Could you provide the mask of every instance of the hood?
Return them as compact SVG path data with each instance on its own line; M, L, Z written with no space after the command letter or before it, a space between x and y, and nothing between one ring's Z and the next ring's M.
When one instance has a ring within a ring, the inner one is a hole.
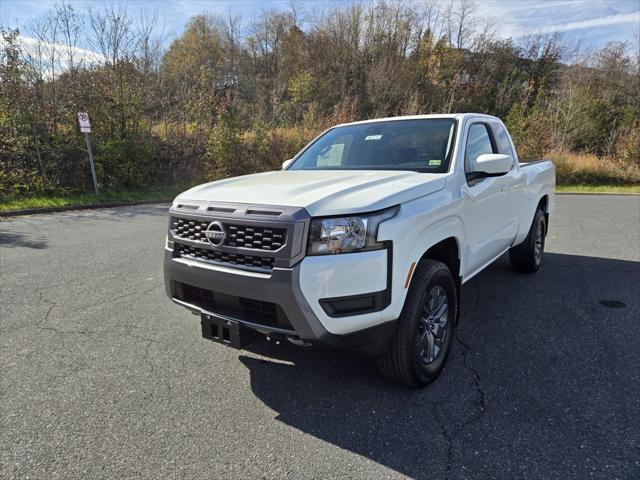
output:
M323 170L308 171L300 170L294 171L284 170L249 175L222 180L201 185L188 190L177 197L180 201L201 201L243 203L262 205L303 207L313 216L348 214L376 210L399 204L442 189L445 184L445 174L433 174L403 171Z

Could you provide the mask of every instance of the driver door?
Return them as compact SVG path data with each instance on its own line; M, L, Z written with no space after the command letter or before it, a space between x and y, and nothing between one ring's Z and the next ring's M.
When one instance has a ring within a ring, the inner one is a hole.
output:
M462 190L464 199L462 208L467 244L467 263L466 270L467 276L473 273L495 258L509 247L517 231L517 226L506 196L507 182L507 175L474 178L470 169L473 160L483 154L499 153L489 125L481 122L469 124L465 149L465 174L467 181Z

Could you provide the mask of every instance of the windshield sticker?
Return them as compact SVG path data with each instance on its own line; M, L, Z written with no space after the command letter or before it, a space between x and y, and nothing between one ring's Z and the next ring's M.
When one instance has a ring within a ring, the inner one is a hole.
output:
M365 141L374 140L380 140L382 137L382 135L380 134L376 135L370 135L365 138Z
M429 160L429 166L440 166L442 162L441 160Z

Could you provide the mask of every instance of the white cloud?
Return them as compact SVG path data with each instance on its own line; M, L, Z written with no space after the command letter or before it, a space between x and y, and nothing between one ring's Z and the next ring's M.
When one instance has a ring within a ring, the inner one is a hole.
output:
M93 51L76 47L72 47L69 49L66 45L46 42L40 40L29 36L19 35L18 41L23 49L30 52L35 52L38 48L50 52L55 49L56 53L65 61L69 61L69 56L73 55L75 62L84 62L89 64L93 64L103 62L105 59L103 55Z
M55 61L55 67L58 72L64 70L69 67L72 57L75 65L91 66L105 62L105 57L97 52L77 47L68 47L62 44L43 41L33 37L22 35L17 36L17 42L26 57L34 59L41 57L45 63L54 55ZM4 44L4 40L0 37L0 47ZM44 72L46 76L50 76L51 72ZM48 65L45 69L50 69Z
M484 0L476 2L477 11L482 17L495 17L498 33L503 37L519 38L532 33L550 33L558 31L565 32L571 36L582 36L587 43L602 44L609 40L618 40L632 37L634 25L640 25L640 11L633 2L622 1L572 0L524 1Z
M594 28L629 23L633 23L640 24L640 11L617 14L570 22L562 24L550 25L538 29L540 33L550 33L556 31L569 31L590 28Z

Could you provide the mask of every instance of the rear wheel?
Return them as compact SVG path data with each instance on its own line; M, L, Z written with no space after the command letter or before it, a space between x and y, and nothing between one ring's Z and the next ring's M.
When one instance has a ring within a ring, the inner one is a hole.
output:
M541 265L543 260L546 233L547 229L546 218L544 213L540 208L535 213L533 221L527 236L522 243L510 249L509 253L510 263L513 270L523 273L533 273L537 271Z
M455 282L451 273L445 264L432 260L424 260L416 268L398 324L398 328L390 348L383 357L378 360L378 368L384 376L393 381L414 388L425 386L434 380L443 370L454 339L457 314L457 292Z

